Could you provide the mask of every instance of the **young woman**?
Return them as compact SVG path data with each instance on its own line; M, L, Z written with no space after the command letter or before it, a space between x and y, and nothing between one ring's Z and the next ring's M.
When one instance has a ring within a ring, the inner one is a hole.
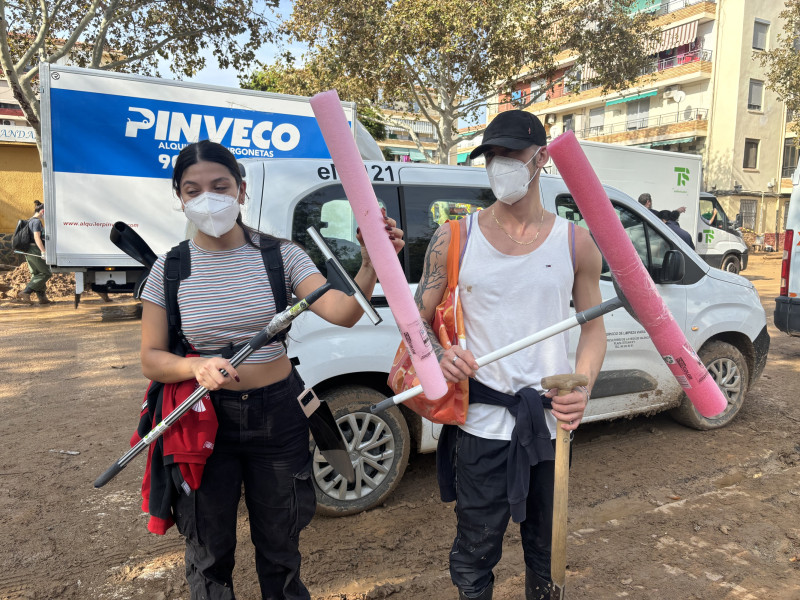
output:
M51 302L46 295L46 283L52 276L52 272L44 260L45 249L44 242L44 229L42 221L44 214L44 205L39 201L34 201L34 214L28 222L28 226L33 235L33 242L26 251L25 259L31 274L31 279L24 290L17 296L22 302L31 303L31 294L36 294L40 304L50 304Z
M296 399L304 387L280 343L272 343L255 352L237 368L219 356L181 357L169 352L163 278L163 256L155 264L142 294L143 304L141 359L143 373L148 379L169 383L193 379L209 390L218 421L214 450L206 462L199 488L189 494L181 493L173 511L177 526L186 539L186 572L192 599L234 599L232 576L236 539L237 509L243 483L252 539L256 549L256 566L263 599L308 599L310 595L300 579L299 532L311 521L315 508L307 421ZM233 155L224 146L205 140L183 148L174 166L173 187L187 217L199 230L190 242L192 275L181 281L178 298L183 334L196 350L204 352L248 341L275 316L275 304L259 246L268 237L243 226L238 208L244 203L246 186ZM326 282L305 252L289 241L280 241L287 290L302 298ZM350 327L363 315L355 299L331 290L309 308L330 323ZM369 298L376 283L375 272L359 234L363 265L354 279ZM402 234L392 219L385 218L387 235L398 252L403 247Z

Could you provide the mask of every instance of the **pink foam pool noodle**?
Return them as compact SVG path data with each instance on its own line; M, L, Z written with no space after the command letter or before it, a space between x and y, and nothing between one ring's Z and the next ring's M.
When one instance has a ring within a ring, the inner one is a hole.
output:
M418 378L425 394L430 399L436 399L446 395L447 385L430 341L391 241L387 237L381 210L358 150L350 127L336 91L331 90L316 95L309 100L356 218L367 249L394 317L410 355Z
M689 343L661 297L622 225L607 195L572 131L567 131L548 144L548 150L610 268L620 288L659 352L688 397L700 414L706 417L713 417L723 412L728 404L725 397Z

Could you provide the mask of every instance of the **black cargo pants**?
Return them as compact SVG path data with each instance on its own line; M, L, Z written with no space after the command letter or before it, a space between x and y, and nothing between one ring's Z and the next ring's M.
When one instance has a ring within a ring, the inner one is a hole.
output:
M300 579L299 533L310 521L315 511L316 503L310 472L309 434L307 420L296 399L304 387L295 371L287 379L261 389L238 392L220 390L211 394L219 425L214 450L206 463L200 488L188 495L180 494L175 509L177 527L186 539L186 574L192 600L234 600L232 575L236 542L237 512L243 483L249 516L251 537L256 550L256 567L263 600L309 600L310 595Z
M457 532L450 554L450 572L453 583L468 596L478 596L494 581L493 568L501 559L503 539L510 517L507 487L507 458L511 442L481 438L457 429L453 460L455 472ZM545 580L550 581L550 571L554 478L554 461L543 461L531 468L530 486L526 504L527 518L520 525L525 565Z

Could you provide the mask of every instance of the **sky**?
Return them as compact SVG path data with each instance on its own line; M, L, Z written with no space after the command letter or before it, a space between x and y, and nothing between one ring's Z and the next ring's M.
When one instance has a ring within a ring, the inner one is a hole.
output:
M205 53L207 67L199 72L194 76L185 80L199 83L236 88L240 87L239 75L235 69L220 69L210 50ZM267 43L258 51L256 60L261 63L269 64L274 61L281 49L276 43ZM275 22L288 18L291 13L292 7L292 0L282 0L275 12ZM296 58L299 58L303 50L303 45L293 44L288 45L284 43L283 47L292 51ZM166 77L169 72L167 68L161 68L162 74Z
M235 69L219 69L213 56L209 50L206 54L207 67L200 71L194 76L185 80L204 84L240 88L238 73ZM281 47L276 43L265 44L257 53L257 61L266 64L272 63L283 49L291 50L298 62L305 48L304 44L286 44L285 41ZM281 0L279 7L275 11L276 22L287 18L291 15L292 5L291 0ZM486 122L485 108L484 107L474 121L459 120L459 127L465 127ZM161 68L162 76L169 77L166 63Z

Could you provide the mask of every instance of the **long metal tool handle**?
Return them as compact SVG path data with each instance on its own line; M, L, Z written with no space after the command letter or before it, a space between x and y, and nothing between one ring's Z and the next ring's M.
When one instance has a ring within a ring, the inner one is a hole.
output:
M614 297L586 310L580 312L562 321L531 335L476 359L478 366L483 366L567 330L597 318L624 306L623 302L619 297ZM418 385L369 407L372 414L379 413L422 393L422 386Z
M269 342L332 287L329 283L325 284L282 312L274 316L270 323L255 336L238 352L230 359L230 363L235 367L242 363L251 354ZM107 469L94 483L95 488L101 487L116 476L129 462L156 440L208 392L207 388L200 386L193 393L160 422L153 429L118 460ZM222 373L228 375L223 368Z

